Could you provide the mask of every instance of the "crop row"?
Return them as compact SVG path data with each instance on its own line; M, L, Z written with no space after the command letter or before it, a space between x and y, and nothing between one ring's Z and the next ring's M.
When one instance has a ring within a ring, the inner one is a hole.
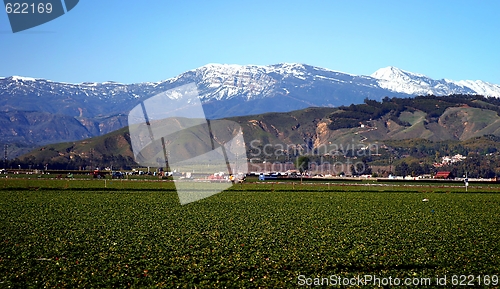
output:
M370 274L426 277L448 274L497 274L500 267L500 238L498 232L500 225L500 194L434 194L330 192L230 191L184 206L179 205L175 192L147 191L76 191L66 190L24 191L0 191L0 211L3 221L0 225L0 285L19 287L126 287L130 286L161 287L225 287L296 287L298 275L315 276ZM429 202L422 202L423 197L429 198Z
M466 192L465 187L458 184L440 184L422 183L414 184L365 182L367 183L311 182L247 182L249 183L237 184L230 188L229 191L233 191L248 192L252 191L271 192L277 191L294 192L320 192L324 191L335 192L421 192L426 193L430 192L441 193L462 193ZM9 191L14 190L73 190L88 191L92 190L105 191L129 191L140 190L145 191L149 190L170 191L175 191L175 187L174 182L165 180L152 179L148 180L140 179L127 180L121 179L107 179L103 180L91 179L49 179L27 178L0 178L0 190L5 190ZM468 187L467 192L478 193L494 193L499 192L500 187L496 184L476 184ZM197 183L200 188L207 185L203 183Z

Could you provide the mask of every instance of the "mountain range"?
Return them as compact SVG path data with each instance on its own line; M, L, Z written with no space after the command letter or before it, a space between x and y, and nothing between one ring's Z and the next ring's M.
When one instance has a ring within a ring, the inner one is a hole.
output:
M468 81L434 80L423 75L409 72L393 67L382 68L369 76L355 75L303 64L293 64L283 63L269 66L209 64L163 81L128 84L122 84L114 82L70 84L41 79L15 76L0 78L0 127L1 145L18 146L22 149L11 151L10 157L37 146L52 143L78 140L101 135L117 130L127 125L127 114L131 109L142 101L157 94L178 86L194 82L197 86L206 116L213 119L276 112L286 112L311 107L334 107L362 103L366 99L380 100L386 97L412 97L418 95L480 94L489 97L500 97L500 86L482 81Z

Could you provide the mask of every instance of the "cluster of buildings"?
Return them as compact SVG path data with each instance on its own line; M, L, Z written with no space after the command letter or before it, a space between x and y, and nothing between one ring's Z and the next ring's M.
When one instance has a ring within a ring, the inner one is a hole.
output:
M434 163L433 166L437 168L438 167L440 167L455 163L460 162L466 159L466 157L460 154L456 154L456 155L449 157L451 156L445 156L441 158L441 162L439 163Z

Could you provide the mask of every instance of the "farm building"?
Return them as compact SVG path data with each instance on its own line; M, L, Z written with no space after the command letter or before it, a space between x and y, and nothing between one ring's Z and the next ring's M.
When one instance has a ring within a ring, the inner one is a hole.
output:
M434 177L436 179L450 179L455 178L451 175L453 174L449 171L440 171L439 173L438 171Z

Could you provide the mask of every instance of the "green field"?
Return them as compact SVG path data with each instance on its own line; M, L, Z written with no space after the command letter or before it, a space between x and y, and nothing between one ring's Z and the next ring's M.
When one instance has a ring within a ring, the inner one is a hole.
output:
M0 184L0 288L45 287L49 288L156 287L205 288L209 287L266 288L299 287L299 274L308 278L337 276L346 277L369 274L381 277L413 278L447 276L447 285L439 288L451 288L452 275L500 275L500 194L493 193L499 189L486 186L470 189L475 193L463 193L463 188L422 186L368 186L332 184L246 184L197 202L181 206L171 182L104 180L4 180Z

